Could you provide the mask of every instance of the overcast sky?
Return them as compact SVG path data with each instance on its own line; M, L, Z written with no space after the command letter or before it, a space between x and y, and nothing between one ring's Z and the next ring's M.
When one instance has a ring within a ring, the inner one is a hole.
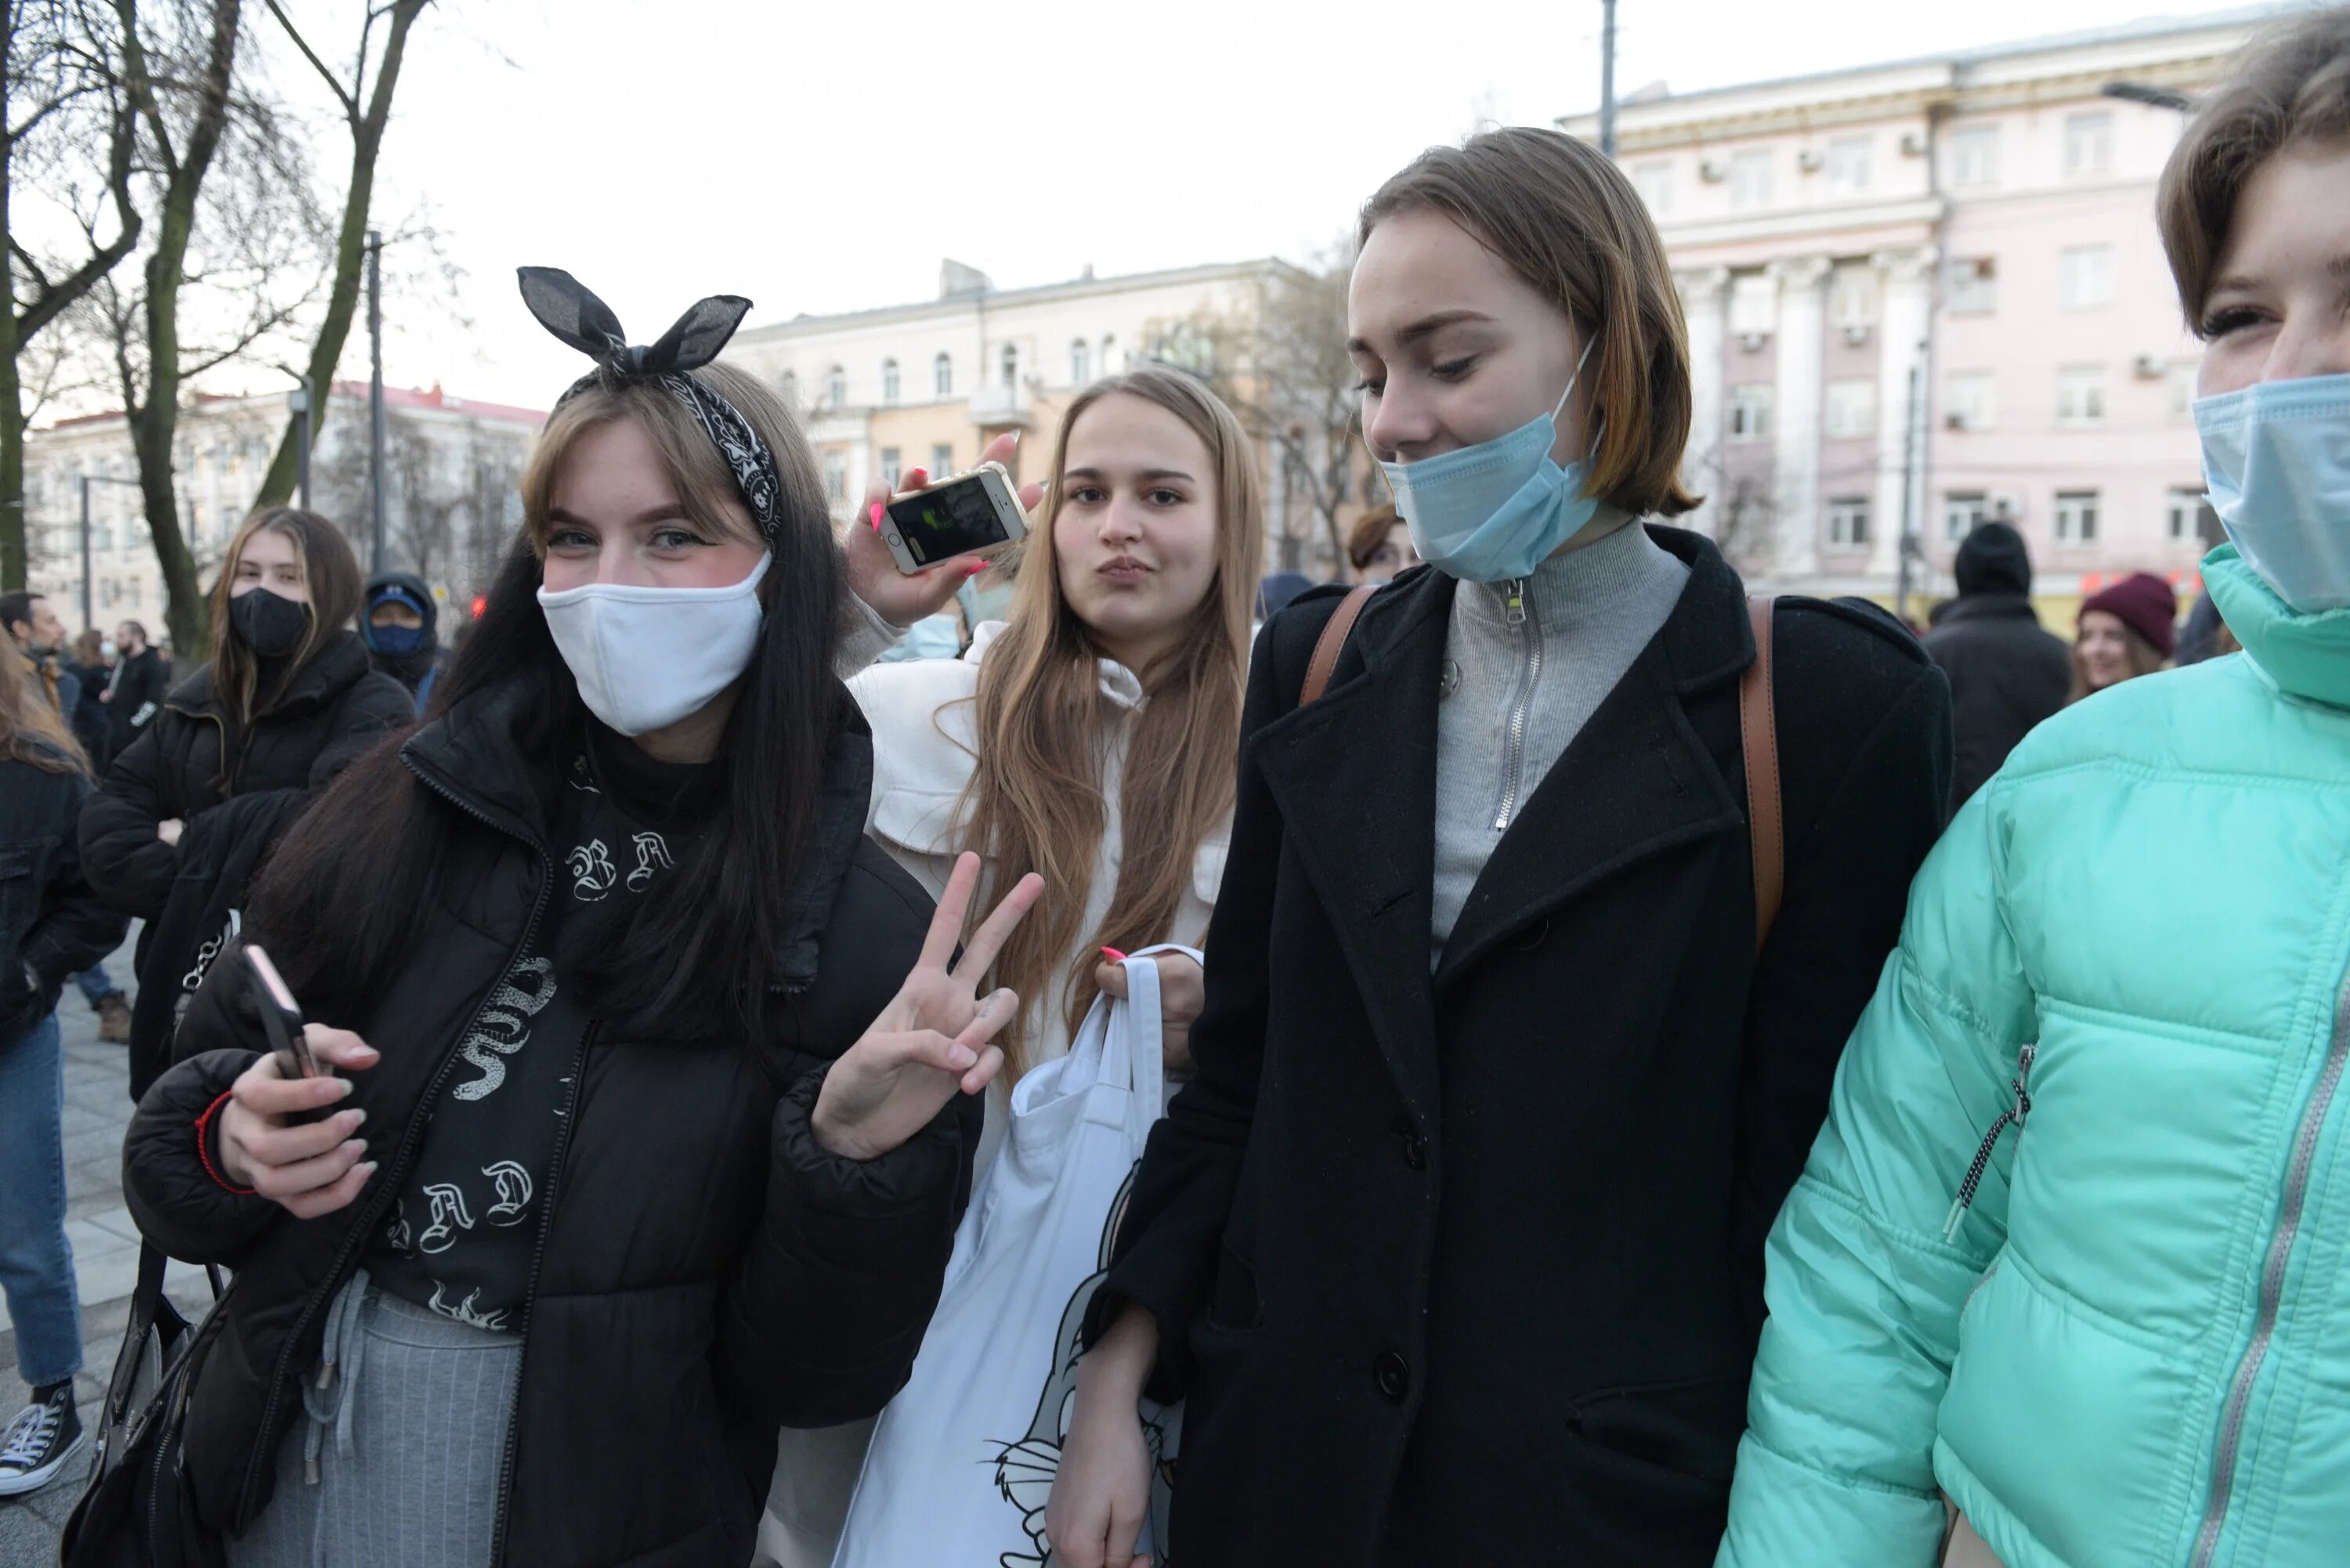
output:
M1342 235L1361 199L1420 149L1489 121L1540 124L1597 102L1599 0L1429 0L1345 5L1276 0L1044 0L1000 8L900 0L441 0L413 36L378 190L379 222L430 221L462 274L452 319L448 292L403 294L389 311L387 379L543 409L580 366L522 312L512 279L516 264L566 266L609 300L637 341L650 341L692 297L726 291L753 298L752 322L930 297L943 254L983 268L1001 286L1273 254L1305 259ZM1761 5L1719 0L1620 0L1617 84L1622 94L1660 78L1681 91L2095 27L2189 9L2163 0L1976 0L1963 7L1842 0ZM348 0L296 0L323 52L341 54ZM338 126L324 120L318 157L329 168L345 157ZM297 95L313 85L282 58L273 74ZM345 373L364 375L365 337L356 333Z

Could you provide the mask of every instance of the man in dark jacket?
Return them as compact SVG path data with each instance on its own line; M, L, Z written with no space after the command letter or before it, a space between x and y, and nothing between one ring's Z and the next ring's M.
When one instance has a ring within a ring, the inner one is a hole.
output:
M1960 547L1954 566L1959 597L1946 607L1925 640L1926 650L1948 677L1951 691L1956 746L1951 809L1962 804L2002 765L2009 753L2033 728L2064 706L2073 680L2068 645L2041 626L2029 597L2033 573L2024 541L2012 525L1989 521L1974 528Z
M362 631L374 670L398 680L411 694L421 715L429 702L432 687L448 659L437 639L437 606L422 579L407 572L377 573L367 585Z
M150 645L143 624L126 620L116 631L119 656L111 682L101 699L109 711L113 753L119 756L155 717L168 691L169 678L161 654Z

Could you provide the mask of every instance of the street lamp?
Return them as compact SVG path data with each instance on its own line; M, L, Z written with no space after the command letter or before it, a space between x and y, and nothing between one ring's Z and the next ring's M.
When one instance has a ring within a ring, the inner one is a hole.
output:
M313 436L313 404L309 387L307 380L287 395L289 410L299 421L297 456L297 491L299 505L305 511L310 510L310 464Z
M83 473L78 475L80 545L82 573L81 594L82 624L86 629L93 626L91 524L91 485L98 483L111 483L137 488L139 481L114 476Z

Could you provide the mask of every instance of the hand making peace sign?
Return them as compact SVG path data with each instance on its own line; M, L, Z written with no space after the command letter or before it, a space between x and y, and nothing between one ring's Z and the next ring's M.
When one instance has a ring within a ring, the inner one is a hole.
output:
M852 1047L827 1073L811 1118L815 1137L827 1151L849 1159L872 1159L895 1149L930 1123L955 1093L981 1093L1002 1067L1003 1053L990 1042L1017 1012L1018 998L1007 989L977 999L975 987L1043 889L1043 878L1032 873L1016 885L976 931L958 960L954 951L982 867L979 856L961 856L939 904L920 956L897 995Z

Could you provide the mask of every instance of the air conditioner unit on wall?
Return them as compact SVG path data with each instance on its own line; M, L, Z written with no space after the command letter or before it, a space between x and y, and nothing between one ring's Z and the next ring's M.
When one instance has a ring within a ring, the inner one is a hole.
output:
M1986 515L1989 520L2003 522L2012 524L2018 522L2023 514L2023 498L2020 493L1996 493L1989 498Z
M1928 146L1927 138L1923 132L1914 130L1904 133L1900 142L1900 151L1905 157L1921 157L1925 155Z
M1864 344L1867 341L1870 334L1870 326L1867 322L1856 321L1845 324L1843 327L1843 338L1847 344L1856 346Z
M1825 165L1825 155L1817 150L1806 148L1798 153L1798 168L1804 173L1818 172Z
M2141 354L2137 356L2134 364L2134 373L2139 379L2161 379L2168 374L2168 366L2160 357L2153 354Z
M1742 348L1748 352L1755 352L1762 348L1768 341L1769 333L1758 330L1749 330L1739 334L1739 342Z
M1721 183L1728 179L1728 165L1719 159L1703 159L1700 165L1700 176L1702 181L1709 183Z
M1960 410L1953 410L1946 413L1944 421L1946 428L1954 431L1963 431L1969 428L1969 421L1965 413Z

